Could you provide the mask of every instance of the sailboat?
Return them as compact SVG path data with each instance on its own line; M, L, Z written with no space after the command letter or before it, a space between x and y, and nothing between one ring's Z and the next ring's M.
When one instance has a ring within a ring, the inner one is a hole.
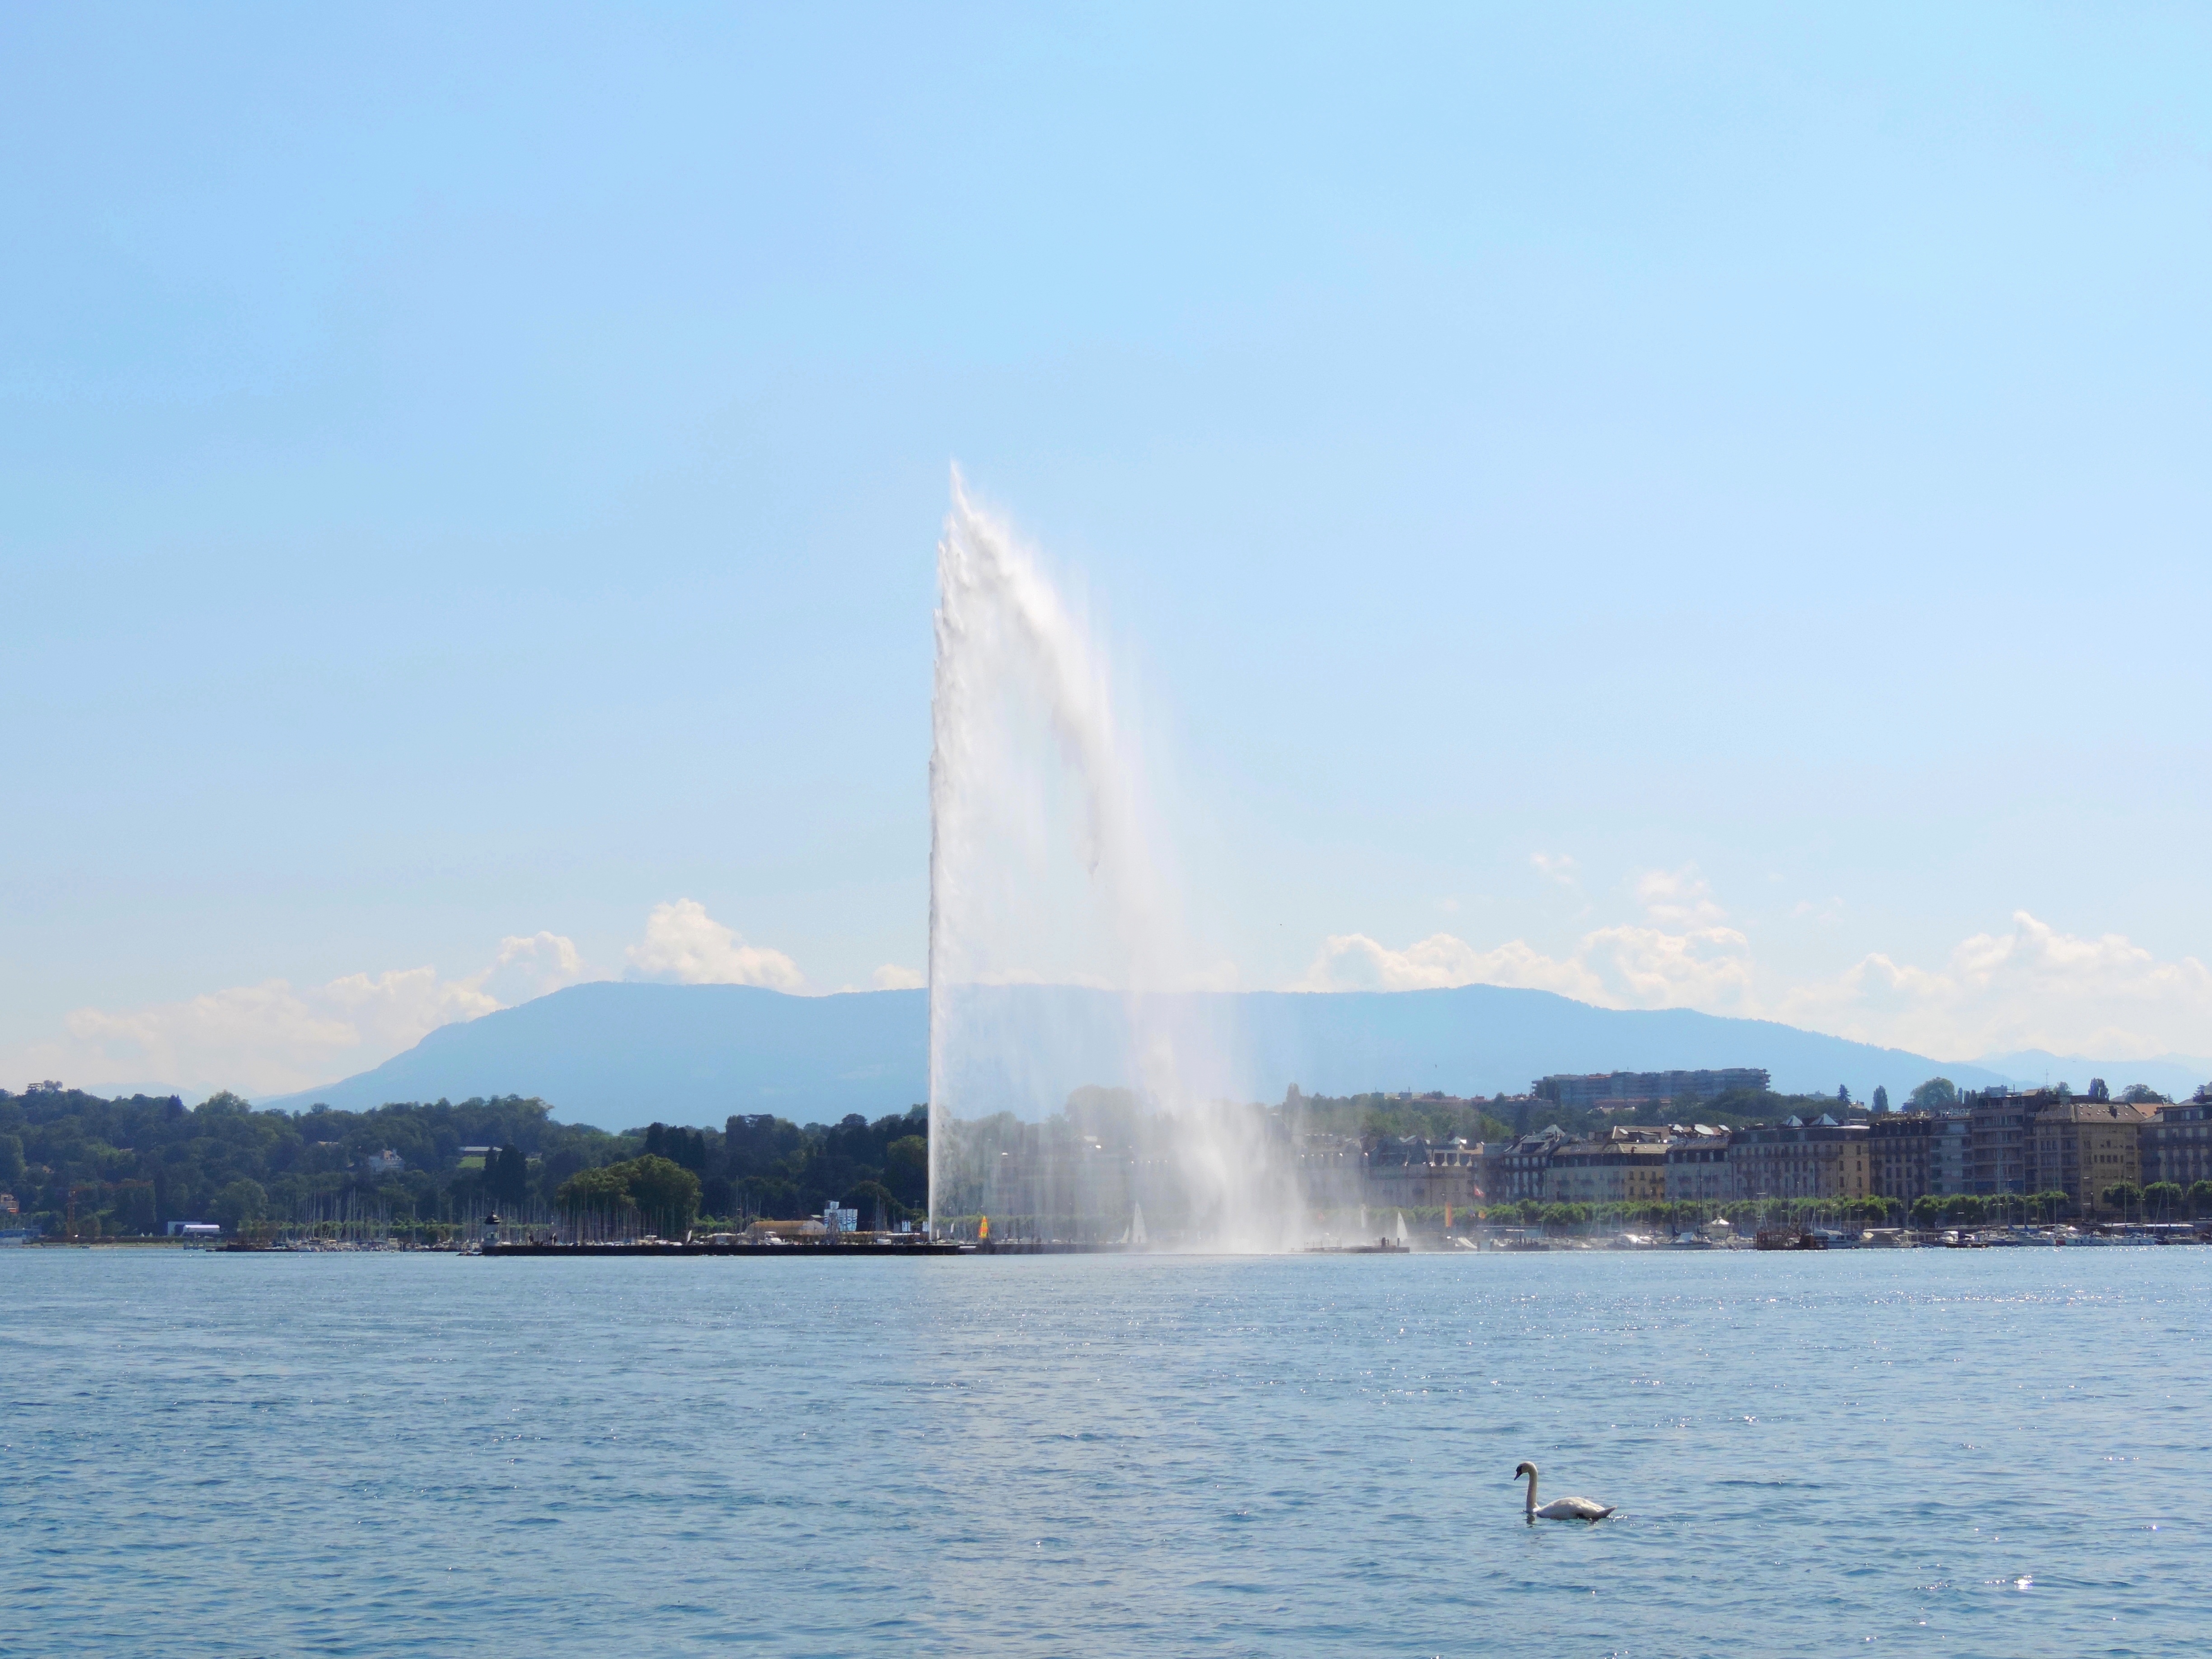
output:
M1133 1204L1133 1212L1131 1222L1117 1243L1126 1246L1143 1246L1148 1243L1140 1204Z

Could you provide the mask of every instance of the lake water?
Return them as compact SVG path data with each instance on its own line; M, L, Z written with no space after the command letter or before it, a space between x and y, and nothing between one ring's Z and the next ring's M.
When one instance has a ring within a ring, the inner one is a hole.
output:
M2210 1249L1753 1255L628 1261L20 1249L0 1255L0 1651L29 1654L1265 1654L1268 1655L2178 1654L2212 1644ZM1538 1462L1547 1497L1581 1492L1622 1507L1601 1526L1524 1523L1513 1467Z

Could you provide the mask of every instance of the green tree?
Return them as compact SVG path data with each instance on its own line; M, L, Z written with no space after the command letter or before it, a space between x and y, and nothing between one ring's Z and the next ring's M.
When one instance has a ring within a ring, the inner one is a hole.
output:
M860 1182L847 1194L842 1201L844 1206L856 1210L861 1227L873 1229L878 1225L878 1217L886 1224L907 1218L906 1208L883 1182L870 1180Z
M1947 1225L1972 1227L1979 1224L1986 1218L1989 1206L1983 1198L1972 1194L1954 1194L1936 1200L1941 1220Z
M2142 1193L2142 1201L2146 1212L2162 1220L2170 1219L2183 1206L2185 1197L2185 1189L2178 1183L2168 1182L2156 1182L2145 1186Z
M362 1161L387 1147L400 1154L405 1168L371 1176L376 1197L398 1219L441 1212L456 1197L472 1206L486 1195L475 1171L456 1182L460 1147L471 1144L516 1148L534 1172L539 1159L557 1157L560 1167L544 1183L548 1193L568 1173L633 1155L635 1139L607 1135L589 1127L553 1124L544 1103L513 1097L453 1103L387 1104L366 1112L258 1110L227 1092L193 1109L175 1096L103 1098L56 1085L14 1095L0 1089L0 1134L19 1144L27 1184L35 1171L38 1186L16 1192L27 1211L57 1212L48 1224L58 1229L71 1190L79 1216L101 1215L104 1232L144 1231L145 1183L151 1183L154 1222L213 1219L215 1198L234 1182L248 1179L263 1189L263 1218L299 1216L363 1183Z
M2027 1201L2032 1212L2042 1221L2053 1224L2064 1219L2070 1214L2073 1206L2071 1198L2063 1189L2051 1188L2030 1195Z
M884 1183L901 1204L917 1209L927 1203L928 1145L924 1135L906 1135L890 1142L885 1150Z
M211 1207L214 1217L227 1231L235 1233L246 1224L261 1219L267 1212L267 1193L261 1185L250 1178L241 1177L228 1183L216 1195Z
M2167 1097L2142 1083L2128 1085L2119 1097L2124 1103L2139 1105L2153 1105L2170 1103Z
M2120 1212L2124 1216L2140 1209L2143 1197L2142 1191L2132 1182L2119 1182L2104 1188L2099 1196L2102 1207Z
M2094 1076L2089 1082L2087 1097L2091 1103L2108 1103L2111 1099L2110 1090L2104 1079Z
M1872 1097L1872 1110L1877 1114L1887 1114L1889 1109L1889 1097L1885 1085L1877 1085Z
M581 1170L562 1182L555 1195L557 1206L573 1215L611 1216L636 1207L627 1184L627 1166L617 1164Z
M738 1190L735 1183L726 1176L715 1175L706 1177L702 1185L701 1209L704 1215L727 1218L734 1214L738 1206Z
M2200 1217L2212 1212L2212 1180L2199 1180L2189 1188L2186 1196L2193 1215Z
M701 1131L665 1125L657 1121L647 1127L643 1151L648 1155L664 1158L696 1173L705 1170L708 1156L704 1133Z
M141 1235L156 1231L156 1197L153 1182L141 1180L124 1182L118 1191L117 1218L122 1230Z
M526 1156L511 1142L487 1158L483 1178L484 1194L496 1204L511 1207L521 1206L528 1195L528 1167Z
M702 1182L695 1173L665 1158L647 1154L621 1166L629 1196L643 1217L666 1237L681 1237L696 1216Z
M1928 1112L1947 1109L1957 1105L1959 1097L1957 1088L1951 1079L1939 1076L1927 1080L1912 1090L1908 1098L1908 1104L1915 1110Z
M22 1181L26 1171L21 1139L15 1134L0 1134L0 1186L11 1190Z

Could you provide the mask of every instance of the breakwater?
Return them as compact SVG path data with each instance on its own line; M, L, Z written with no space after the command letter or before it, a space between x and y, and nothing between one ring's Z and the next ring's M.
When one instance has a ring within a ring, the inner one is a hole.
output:
M822 1240L786 1241L634 1241L586 1243L544 1242L485 1243L477 1252L485 1255L552 1258L668 1256L819 1257L916 1257L978 1254L977 1245L951 1241L932 1241L915 1234L911 1242Z

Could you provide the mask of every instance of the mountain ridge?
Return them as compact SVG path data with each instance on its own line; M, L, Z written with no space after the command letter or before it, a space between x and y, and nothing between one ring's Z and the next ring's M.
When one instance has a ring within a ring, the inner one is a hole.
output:
M413 1048L360 1074L260 1103L294 1110L318 1102L351 1109L392 1102L516 1093L546 1098L559 1120L627 1126L652 1120L711 1123L732 1112L771 1112L803 1121L898 1111L927 1097L927 992L857 991L808 998L753 987L592 981L430 1033ZM1520 1091L1545 1073L1763 1066L1784 1091L1832 1093L1840 1084L1863 1100L1881 1084L1896 1102L1923 1079L1940 1073L1968 1088L2014 1080L1984 1066L1949 1062L1781 1024L1687 1010L1608 1010L1538 990L1473 986L1426 992L1194 992L1149 999L1148 1032L1163 1034L1191 1060L1182 1073L1200 1092L1275 1100L1294 1082L1309 1093L1347 1094L1380 1089L1490 1094ZM963 1044L978 1056L947 1083L963 1111L1010 1109L1031 1118L1055 1109L1069 1091L1085 1083L1123 1083L1129 1003L1119 994L1077 987L963 987L956 1007L1001 1039Z

